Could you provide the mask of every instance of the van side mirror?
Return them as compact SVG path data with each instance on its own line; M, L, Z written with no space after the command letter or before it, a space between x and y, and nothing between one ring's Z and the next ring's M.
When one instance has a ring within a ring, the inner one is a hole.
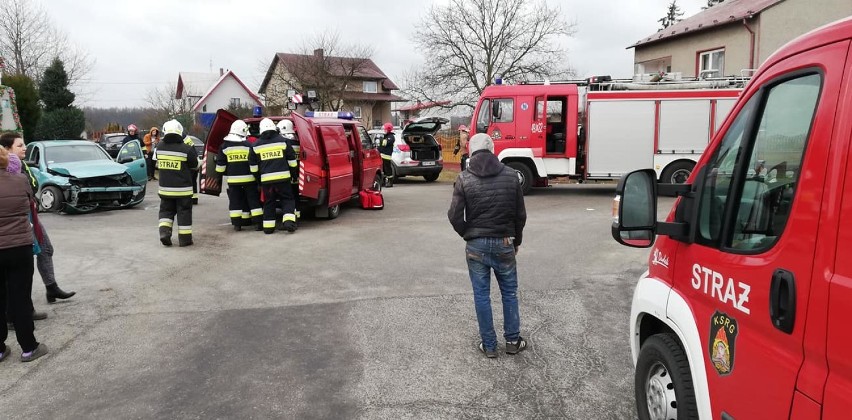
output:
M622 177L617 186L613 206L612 237L621 244L632 247L645 248L652 246L656 237L657 191L656 173L652 169L636 170Z

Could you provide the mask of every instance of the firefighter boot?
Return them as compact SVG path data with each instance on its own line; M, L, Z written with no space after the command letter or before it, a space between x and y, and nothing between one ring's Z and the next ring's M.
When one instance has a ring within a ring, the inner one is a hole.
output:
M283 222L283 229L286 231L290 233L294 233L296 231L298 227L296 222L287 220L289 221L287 221Z
M179 246L182 247L189 246L193 245L192 234L190 233L188 234L179 234L178 237Z
M389 176L385 178L385 183L384 187L387 188L392 188L393 186L393 177L391 176Z
M163 245L168 247L172 246L172 242L171 238L172 234L172 228L164 226L160 226L159 229L160 240Z

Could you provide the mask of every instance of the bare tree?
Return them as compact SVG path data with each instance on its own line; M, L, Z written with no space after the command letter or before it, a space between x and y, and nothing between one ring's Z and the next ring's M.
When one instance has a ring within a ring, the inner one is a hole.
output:
M433 6L416 29L414 40L422 51L428 51L428 63L419 70L414 70L404 77L404 93L413 99L434 102L450 100L449 108L464 106L472 107L484 88L493 83L496 77L517 81L534 79L570 77L574 73L569 65L565 48L559 45L559 41L574 35L574 25L563 20L559 7L551 7L543 0L450 0L446 6Z
M340 110L347 96L346 91L363 91L358 81L365 78L364 73L370 66L373 51L372 47L355 44L344 44L337 33L324 33L305 40L296 54L287 54L279 55L278 66L273 71L265 92L267 107L273 109L284 108L288 99L287 90L294 90L304 95L309 90L316 91L319 110Z
M23 74L39 82L44 71L51 63L54 58L59 58L65 63L70 83L73 85L88 74L92 69L94 62L87 52L70 42L66 34L55 27L44 6L32 0L0 0L0 56L5 57L8 70L14 74Z
M161 126L163 122L173 119L177 119L183 125L185 130L190 130L194 125L194 118L192 113L193 99L188 97L184 98L176 98L176 83L169 84L150 88L147 92L145 100L151 110L149 115L140 122L146 125Z

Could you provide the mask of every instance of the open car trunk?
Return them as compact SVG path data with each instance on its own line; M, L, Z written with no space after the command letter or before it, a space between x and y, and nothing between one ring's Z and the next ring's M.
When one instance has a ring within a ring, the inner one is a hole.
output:
M404 135L403 139L410 148L411 150L411 159L419 161L438 160L441 153L440 147L435 138L430 134L425 134L421 135Z

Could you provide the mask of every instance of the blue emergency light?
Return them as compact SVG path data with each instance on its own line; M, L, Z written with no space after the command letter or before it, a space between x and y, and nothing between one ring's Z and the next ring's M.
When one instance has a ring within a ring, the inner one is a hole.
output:
M503 80L501 76L497 75L495 79L495 85L501 85L503 84Z
M319 111L306 111L304 114L305 117L310 118L334 118L350 120L354 120L354 114L350 112Z
M254 107L253 108L253 117L261 117L262 115L262 107L260 106L256 106Z

